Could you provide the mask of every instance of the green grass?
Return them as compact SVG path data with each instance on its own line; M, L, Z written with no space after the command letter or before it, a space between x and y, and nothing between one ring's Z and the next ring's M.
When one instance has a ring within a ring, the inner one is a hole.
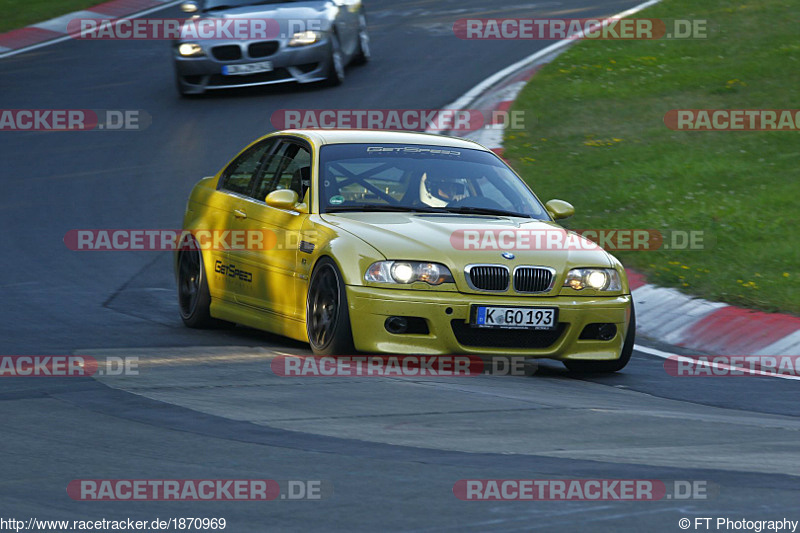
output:
M0 0L0 12L4 13L0 21L0 33L23 27L75 11L78 11L103 2L96 0Z
M714 244L704 251L630 251L617 254L626 265L644 272L652 282L706 298L761 310L800 313L800 132L680 132L667 129L662 120L670 109L800 109L800 42L797 38L800 16L795 0L666 0L636 17L709 19L713 28L708 39L675 41L588 41L577 44L539 72L518 98L513 109L527 111L526 130L506 132L506 156L542 199L561 198L576 205L577 215L568 223L571 228L650 228L660 230L703 230Z

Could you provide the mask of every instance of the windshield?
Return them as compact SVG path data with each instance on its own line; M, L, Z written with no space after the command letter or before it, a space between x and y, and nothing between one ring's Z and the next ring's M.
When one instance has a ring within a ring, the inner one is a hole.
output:
M498 158L492 154L481 150L421 145L381 144L338 144L324 146L320 152L321 213L331 213L349 211L409 211L442 212L507 215L549 220L546 210L520 179Z

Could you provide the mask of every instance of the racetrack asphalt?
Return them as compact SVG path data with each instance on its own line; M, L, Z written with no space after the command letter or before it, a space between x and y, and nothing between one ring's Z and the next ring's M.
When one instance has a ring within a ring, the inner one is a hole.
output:
M151 127L141 132L0 133L3 191L0 207L5 268L0 287L0 355L66 354L129 355L141 357L141 376L122 379L1 379L0 384L0 441L4 461L0 478L0 518L80 519L191 516L226 517L229 531L318 530L677 531L679 518L798 519L798 395L796 382L769 378L674 378L665 373L662 360L638 352L622 374L605 377L570 376L558 363L544 363L534 376L435 379L347 378L309 380L280 378L270 372L269 361L276 352L308 353L303 345L244 328L202 331L184 329L178 318L170 254L159 252L72 252L62 242L67 231L80 228L178 228L192 183L219 170L244 144L272 130L270 115L278 109L438 109L493 73L550 43L517 41L465 42L452 36L452 21L466 16L591 17L616 13L637 3L625 1L484 2L476 0L376 1L368 3L374 62L350 69L344 85L334 89L288 86L216 93L201 99L181 100L175 92L168 42L68 41L0 61L0 91L4 109L142 109L154 118ZM334 495L322 501L249 503L126 502L75 502L64 491L71 479L214 479L263 478L331 481ZM611 478L706 481L713 489L708 500L636 502L461 502L452 493L458 479ZM150 16L179 16L176 8Z

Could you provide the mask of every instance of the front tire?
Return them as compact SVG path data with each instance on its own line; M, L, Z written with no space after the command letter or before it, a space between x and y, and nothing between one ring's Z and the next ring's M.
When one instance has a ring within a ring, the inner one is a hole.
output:
M318 262L314 269L309 286L306 307L306 327L310 345L314 354L319 355L351 355L355 352L353 341L345 286L340 272L334 261L327 257L323 257Z
M632 355L635 341L636 321L634 304L631 301L631 315L625 340L619 358L615 360L605 361L571 361L567 360L562 361L569 371L579 373L613 373L623 369L628 363Z
M192 99L199 98L205 95L206 91L204 87L199 88L183 82L182 77L179 73L176 66L174 72L176 89L180 97L184 99Z
M178 93L181 98L190 98L196 95L194 93L188 92L181 79L181 77L176 71L175 76L175 82L176 88Z
M341 85L344 81L345 77L345 68L344 57L339 40L335 33L332 33L330 38L329 65L329 71L326 79L325 84L332 87Z
M368 34L366 17L362 14L359 18L359 27L358 38L359 44L358 50L352 62L357 65L363 65L369 62L371 58L370 38Z

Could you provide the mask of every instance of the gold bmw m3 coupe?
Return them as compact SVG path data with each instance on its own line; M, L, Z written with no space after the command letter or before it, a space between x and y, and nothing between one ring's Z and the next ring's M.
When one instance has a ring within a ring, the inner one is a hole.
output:
M544 204L499 156L472 141L428 134L378 131L292 130L273 133L250 144L217 174L197 182L190 196L183 224L192 246L183 246L175 255L180 313L187 327L206 327L220 321L239 323L309 343L314 353L351 355L355 352L434 355L465 354L550 358L562 361L571 371L610 372L622 369L631 357L635 332L634 308L625 272L619 261L596 245L555 223L574 214L571 204L557 199ZM233 238L224 245L213 245L207 235L220 231Z

